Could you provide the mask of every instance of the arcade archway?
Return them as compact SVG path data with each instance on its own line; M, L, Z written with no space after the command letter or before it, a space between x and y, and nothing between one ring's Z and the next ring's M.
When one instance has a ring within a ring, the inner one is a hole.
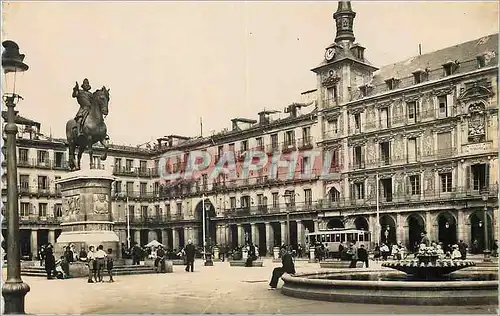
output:
M483 251L485 243L484 240L485 232L484 211L476 211L469 216L470 230L471 228L469 246L470 250L474 253L479 253ZM486 225L487 229L488 241L491 247L493 238L493 234L491 214L487 213L487 221Z
M384 243L388 245L396 244L397 243L396 228L396 223L393 217L389 215L382 215L380 218L380 239L381 243Z
M415 251L419 245L419 244L421 240L421 233L425 231L425 222L423 218L420 214L412 214L407 218L408 232L408 236L409 248L411 251Z
M369 229L369 225L367 220L365 217L359 216L361 217L356 217L354 221L355 228L359 230L363 230L368 231Z
M444 251L450 250L450 246L457 243L457 225L455 217L452 213L446 211L446 212L439 213L436 219L438 228L438 242L442 242Z
M199 221L200 225L198 231L198 240L199 246L203 246L203 213L205 213L205 227L206 233L205 231L206 241L207 245L214 245L216 241L216 223L213 219L216 217L216 213L215 208L209 199L205 199L205 204L202 200L196 205L195 210L195 220ZM203 212L203 205L205 208L205 212Z
M327 224L327 228L330 229L340 228L344 228L344 222L339 218L333 218L329 220Z

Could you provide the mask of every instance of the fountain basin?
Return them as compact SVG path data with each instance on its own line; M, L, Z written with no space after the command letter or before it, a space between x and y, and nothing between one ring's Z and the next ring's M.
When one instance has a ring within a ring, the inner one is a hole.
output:
M282 288L282 294L293 297L329 301L357 303L407 305L498 305L498 277L496 269L486 268L472 270L460 271L451 274L445 279L437 281L419 281L408 279L405 273L385 270L367 271L363 269L347 269L313 273L300 273L293 276L285 274L282 278L285 284Z
M468 260L440 260L440 259L429 261L423 261L416 259L411 260L403 260L391 262L385 262L381 264L382 266L394 269L414 276L424 280L433 279L437 279L444 275L452 273L458 270L474 266L476 265L474 261Z

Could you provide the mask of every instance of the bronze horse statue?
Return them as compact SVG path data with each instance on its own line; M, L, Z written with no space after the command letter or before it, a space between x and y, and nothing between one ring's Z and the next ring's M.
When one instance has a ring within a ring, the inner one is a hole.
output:
M108 148L108 141L107 128L103 118L108 114L108 105L110 98L109 91L111 91L104 86L100 89L95 91L92 95L91 105L89 109L83 124L80 135L78 135L78 122L74 119L69 120L66 125L66 134L69 147L69 166L70 170L80 169L80 162L84 151L88 149L90 160L90 167L92 170L93 164L93 151L92 146L96 143L100 142L104 148L104 152L100 159L106 161ZM77 146L78 148L77 164L75 166L75 152Z

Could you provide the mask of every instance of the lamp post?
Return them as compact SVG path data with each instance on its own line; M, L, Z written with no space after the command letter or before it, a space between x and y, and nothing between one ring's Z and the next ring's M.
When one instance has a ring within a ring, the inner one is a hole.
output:
M482 199L484 201L483 218L483 223L484 243L484 248L483 252L484 256L483 261L486 262L491 262L489 246L488 234L488 230L487 209L487 202L489 197L489 193L488 190L484 189L481 193Z
M20 274L20 238L19 223L18 200L17 174L16 135L18 130L15 120L16 113L14 109L16 104L22 97L16 94L16 73L27 71L29 67L23 62L25 55L19 53L19 46L13 41L7 40L2 43L4 50L2 54L2 67L5 75L6 91L3 91L3 98L7 107L7 122L4 131L7 136L7 202L7 212L6 216L8 228L7 241L7 278L2 289L2 294L4 298L4 312L7 314L24 314L24 299L31 287L22 281Z
M207 266L213 266L213 261L210 254L207 259L206 250L206 230L207 230L206 226L207 216L206 212L210 210L210 204L206 204L205 201L205 195L202 195L202 202L203 230L203 253L204 265Z

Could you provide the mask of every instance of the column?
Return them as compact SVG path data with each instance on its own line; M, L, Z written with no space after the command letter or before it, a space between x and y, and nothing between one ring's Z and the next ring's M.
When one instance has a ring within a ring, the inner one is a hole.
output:
M167 248L169 244L169 242L168 238L169 240L168 234L166 229L163 229L161 230L162 244L165 245Z
M244 244L244 230L242 224L237 224L238 240L238 244L239 246L243 246Z
M153 230L149 230L148 235L148 243L154 240L157 240L158 239L157 234L157 232Z
M229 243L230 245L230 227L227 223L225 226L224 224L224 234L225 234L223 238L224 238L224 244L228 245Z
M202 228L190 227L190 235L193 242L193 244L198 245L202 245L203 240L199 240L199 230Z
M404 230L402 221L402 217L400 213L397 213L396 216L396 236L397 242L404 242L403 230Z
M50 229L48 233L48 242L53 245L55 244L55 231L54 229Z
M270 253L272 256L272 252L274 245L274 236L272 227L270 222L265 222L265 226L266 242L266 248L268 256Z
M435 241L437 240L436 236L435 236L432 228L431 217L430 211L426 211L425 214L425 229L427 232L427 237L428 237L430 241Z
M280 221L281 235L281 245L286 245L287 243L287 238L289 238L289 236L287 236L288 232L287 231L287 223L284 221Z
M464 221L464 213L463 209L458 209L457 216L457 224L456 222L457 234L458 240L462 240L466 243L468 243L466 235L466 225L466 221Z
M319 220L314 220L314 232L318 232L319 230Z
M297 228L297 244L301 245L305 245L305 237L303 231L304 228L301 220L296 220Z
M135 230L134 233L134 237L133 241L137 243L140 247L141 246L140 243L141 242L140 239L140 230Z
M189 229L188 227L184 227L183 229L184 237L184 241L186 245L191 238L191 242L192 241L191 237L189 233Z
M258 229L257 228L256 223L251 223L251 236L252 242L254 245L258 245L259 243Z
M32 259L33 261L36 257L38 253L38 230L32 229L31 232L31 238L30 243L31 249Z
M179 233L177 228L172 228L172 245L174 249L179 250Z
M222 236L222 225L218 224L216 226L215 238L216 236L215 241L216 245L220 245L222 244L221 240L222 242L221 234Z

